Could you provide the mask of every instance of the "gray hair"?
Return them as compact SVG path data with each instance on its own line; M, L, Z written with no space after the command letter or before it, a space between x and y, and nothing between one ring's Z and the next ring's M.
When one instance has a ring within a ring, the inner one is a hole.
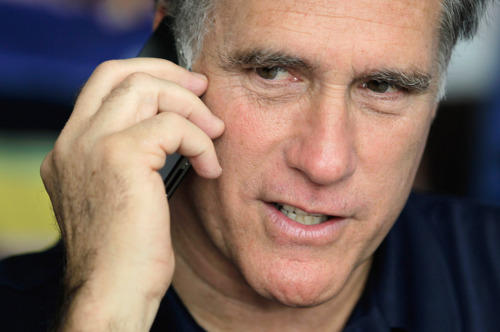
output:
M176 44L180 63L183 67L190 68L200 53L203 45L203 41L205 34L209 31L213 24L215 15L214 10L219 0L159 0L166 2L169 15L173 16L175 20L175 27L174 32L176 40Z
M440 75L441 75L439 84L438 99L444 98L446 81L446 70L454 48L458 41L465 41L470 40L476 35L480 21L484 15L488 6L493 4L497 0L442 0L441 9L441 15L439 23L439 38L438 63Z
M442 11L439 23L439 42L438 63L440 75L438 98L444 97L446 70L454 47L459 40L469 40L473 38L477 31L479 23L485 12L487 7L497 0L442 0L441 11ZM168 3L169 13L175 17L177 45L181 63L189 69L200 53L205 34L212 27L215 17L215 9L219 0L160 0Z

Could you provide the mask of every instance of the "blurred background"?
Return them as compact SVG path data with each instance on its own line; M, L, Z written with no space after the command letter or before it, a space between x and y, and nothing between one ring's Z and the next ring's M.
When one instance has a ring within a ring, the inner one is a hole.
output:
M0 0L0 257L22 252L41 249L57 241L58 234L48 197L39 176L39 167L45 155L50 151L57 136L70 114L78 91L98 64L109 59L134 57L150 34L154 0ZM500 95L496 91L500 83L500 10L497 8L489 14L487 25L482 25L478 38L472 43L459 45L450 67L447 94L432 128L428 146L415 185L416 190L467 197L500 205L500 114Z
M96 66L104 60L135 57L151 32L153 8L153 0L0 0L0 257L21 252L41 249L55 242L58 234L50 204L39 175L39 167L45 155L50 151L57 136L70 114L77 94Z

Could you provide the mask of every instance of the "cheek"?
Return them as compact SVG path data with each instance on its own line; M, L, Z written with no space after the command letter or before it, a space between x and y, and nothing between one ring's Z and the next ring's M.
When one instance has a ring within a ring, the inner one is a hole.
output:
M374 183L379 183L375 191L379 190L383 190L388 193L392 192L394 196L410 190L426 142L431 120L430 112L429 116L425 115L418 119L412 118L404 118L396 120L390 125L372 126L371 130L363 130L368 134L363 137L359 155L360 163L365 174Z
M225 130L223 135L215 141L215 146L221 165L225 172L234 167L239 169L239 173L248 168L254 167L257 157L255 151L261 150L265 142L262 133L264 131L256 117L255 113L241 101L241 98L235 97L225 99L223 95L214 100L213 99L210 107L225 124Z
M273 160L273 156L283 139L280 133L283 127L283 119L279 116L280 112L263 107L256 102L243 87L227 84L214 85L210 86L203 99L208 108L225 123L225 130L223 135L215 141L216 150L222 167L227 170L237 167L240 174L245 169L257 170L261 165Z

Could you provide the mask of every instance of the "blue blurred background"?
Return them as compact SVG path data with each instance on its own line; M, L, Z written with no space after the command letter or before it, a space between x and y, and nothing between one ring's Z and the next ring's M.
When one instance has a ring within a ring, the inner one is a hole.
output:
M2 111L0 117L0 122L5 129L59 130L68 116L72 104L80 88L98 64L106 60L118 58L127 58L135 56L151 31L152 0L120 0L125 3L133 1L143 3L147 10L142 16L141 20L130 20L126 14L122 19L132 21L128 24L124 22L111 22L111 17L103 15L104 9L94 1L82 0L80 5L69 6L68 1L44 0L31 1L25 0L6 1L0 0L0 98L2 98Z
M134 57L150 34L154 0L0 0L0 256L27 250L38 249L56 240L58 236L48 199L38 175L39 166L44 156L50 149L68 117L79 90L97 65L105 60ZM415 185L418 190L469 197L500 204L500 106L500 96L496 89L500 84L500 14L497 7L489 16L488 24L481 27L479 37L472 43L459 46L450 66L447 98L442 104L431 133L428 146Z

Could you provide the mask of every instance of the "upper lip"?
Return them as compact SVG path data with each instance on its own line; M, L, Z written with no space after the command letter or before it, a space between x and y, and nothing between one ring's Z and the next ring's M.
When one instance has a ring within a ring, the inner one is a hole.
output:
M258 199L269 204L277 204L282 205L286 204L300 209L310 214L319 214L346 219L352 217L358 210L355 198L349 193L353 191L346 191L339 188L314 188L310 186L293 185L284 180L277 183L276 180L270 180L263 193Z

